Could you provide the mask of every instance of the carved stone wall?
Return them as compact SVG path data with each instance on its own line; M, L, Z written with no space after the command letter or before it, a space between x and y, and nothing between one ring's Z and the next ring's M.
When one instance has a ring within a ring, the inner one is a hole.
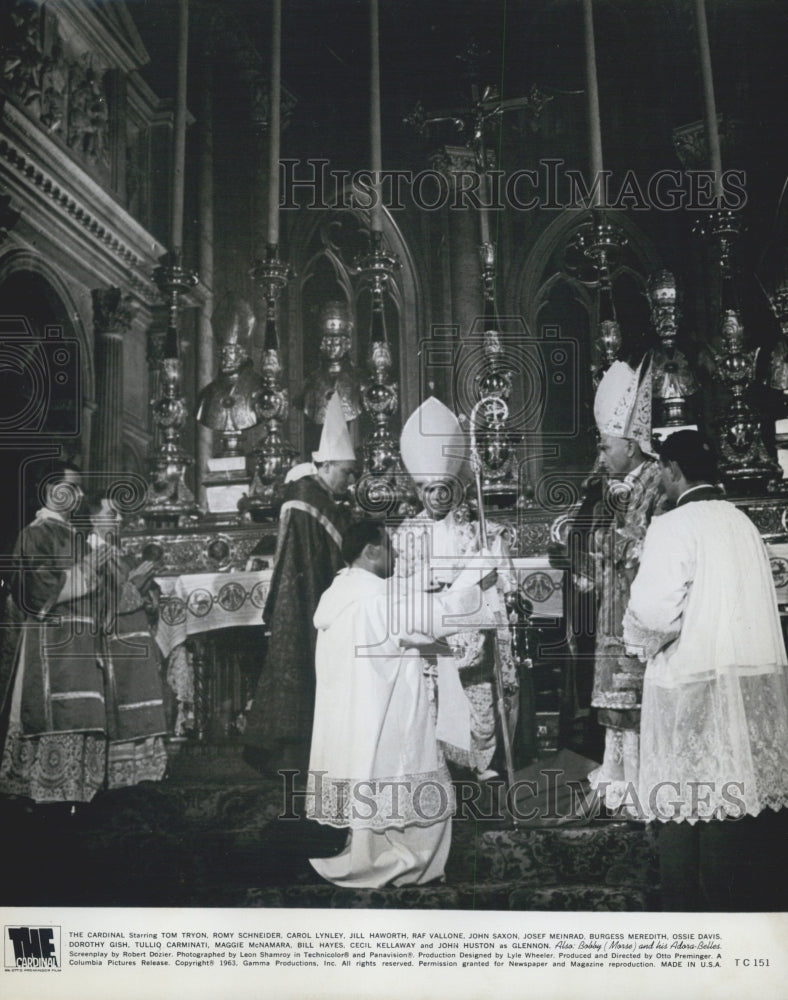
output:
M65 1L55 4L10 0L0 8L0 178L4 211L3 242L0 248L0 283L13 282L17 272L41 276L69 308L69 326L80 341L79 411L87 415L80 426L81 444L74 452L89 466L92 450L98 466L121 463L120 455L128 441L137 451L149 438L148 391L137 391L147 380L147 371L137 363L159 294L150 276L165 248L125 208L128 121L139 131L146 129L156 101L136 72L148 57L123 4L97 5ZM132 308L134 320L125 326L110 330L94 312L94 291L100 300L111 290ZM97 385L95 339L105 348L111 334L109 370L116 376ZM90 441L90 422L95 414L101 440Z

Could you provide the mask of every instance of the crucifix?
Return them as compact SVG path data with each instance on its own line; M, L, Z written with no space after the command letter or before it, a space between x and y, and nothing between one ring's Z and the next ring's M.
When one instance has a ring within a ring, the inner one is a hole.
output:
M508 400L512 392L514 375L496 304L496 248L490 233L491 188L489 171L495 166L495 138L490 127L498 129L498 149L501 145L500 133L504 116L511 112L524 112L531 128L535 128L543 106L552 98L533 85L525 96L504 99L494 85L479 87L477 68L481 53L473 42L460 57L468 66L471 79L470 102L464 107L427 112L421 102L404 121L425 138L444 125L464 136L472 171L479 178L474 188L479 221L479 242L478 249L484 313L477 372L473 380L474 412L478 414L483 445L480 451L482 484L485 495L504 505L514 502L516 494L511 436L507 428ZM471 346L472 337L465 337L466 348ZM475 321L468 334L474 333Z
M524 111L529 113L529 124L535 128L543 106L553 98L533 85L525 96L503 99L497 86L488 85L481 88L478 83L478 65L482 56L476 44L472 42L458 58L467 64L471 79L469 105L456 109L439 109L432 112L426 111L422 103L418 102L413 112L404 119L420 136L429 137L439 126L450 126L458 133L466 137L465 145L472 153L475 166L480 178L479 217L483 288L486 303L494 298L495 266L495 250L490 238L489 212L490 208L489 171L495 164L495 154L487 140L491 126L501 129L503 116L509 112Z

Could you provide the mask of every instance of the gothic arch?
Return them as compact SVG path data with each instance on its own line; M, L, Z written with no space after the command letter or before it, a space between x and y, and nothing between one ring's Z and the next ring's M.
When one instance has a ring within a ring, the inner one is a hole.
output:
M288 365L292 382L304 384L304 342L306 317L304 311L304 294L319 256L329 263L336 273L337 287L341 288L356 318L354 357L359 366L366 364L367 336L365 326L357 321L364 308L363 300L368 293L360 284L354 272L354 257L365 249L370 224L369 213L359 208L323 208L301 214L291 234L290 244L293 248L293 266L298 277L290 289L288 316L289 330L301 332L300 337L290 334ZM399 384L401 417L406 418L419 403L419 371L413 360L418 357L419 343L429 310L423 278L414 254L402 231L388 211L384 210L383 227L384 245L396 255L401 265L387 288L387 318L395 322L398 347L397 367L394 375ZM329 232L333 226L339 239L338 227L344 227L346 237L342 246L335 244Z
M565 210L548 224L530 248L521 250L511 265L506 304L507 312L522 316L531 336L544 343L543 355L549 389L543 425L529 445L538 455L543 449L547 463L558 469L588 468L594 458L592 369L596 362L592 332L598 319L598 298L585 277L571 271L563 254L579 228L591 218L586 210ZM617 282L623 297L619 317L628 340L625 346L633 354L640 350L641 341L647 334L648 315L644 287L647 275L662 265L660 255L647 235L627 216L615 212L614 221L626 237L625 251L611 273L615 295ZM555 388L567 373L552 368L553 358L566 355L571 358L570 375L574 382L571 400ZM563 341L569 352L560 349L557 356L551 338ZM535 475L541 475L542 463L538 460L531 465Z
M510 268L511 280L507 283L508 293L506 305L507 312L522 315L530 329L535 318L534 308L538 308L539 290L552 275L545 275L545 270L554 259L559 251L567 245L583 222L588 220L590 213L581 209L567 209L559 214L541 233L530 249L524 246L520 248ZM623 263L622 270L634 271L645 276L665 265L655 245L639 226L623 213L615 213L614 220L626 237L629 256L638 266Z
M0 257L0 309L5 317L14 314L14 283L22 281L22 276L29 275L33 285L37 284L42 293L41 316L48 312L52 317L44 321L49 324L62 327L64 337L76 339L79 345L80 357L80 385L83 409L92 410L95 393L94 357L92 339L88 331L92 330L92 315L84 315L86 307L79 304L70 287L57 269L42 257L26 249L16 248Z
M93 354L87 333L89 327L79 303L59 273L42 258L27 249L15 248L0 257L0 480L5 484L0 496L0 551L9 552L18 532L32 517L38 504L35 485L42 461L58 456L68 459L82 459L89 454L94 379ZM25 349L26 344L36 344L33 352Z

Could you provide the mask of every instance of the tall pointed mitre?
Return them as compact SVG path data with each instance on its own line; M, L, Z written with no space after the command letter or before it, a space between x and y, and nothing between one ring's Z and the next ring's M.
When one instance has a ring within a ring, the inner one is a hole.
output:
M468 445L466 436L455 414L435 397L429 397L409 417L402 430L400 441L400 453L406 469L414 479L422 483L453 478L466 479L468 470Z
M643 452L649 455L655 455L651 441L652 385L652 371L650 358L644 358L636 371L628 363L615 361L605 373L597 389L594 404L594 417L600 434L634 439Z
M334 392L328 402L318 451L312 453L313 462L318 463L330 461L355 461L356 457L352 442L343 413L341 401L339 394Z

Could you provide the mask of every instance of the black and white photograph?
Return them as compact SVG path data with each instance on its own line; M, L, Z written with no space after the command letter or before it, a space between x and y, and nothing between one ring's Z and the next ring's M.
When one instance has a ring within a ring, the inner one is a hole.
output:
M784 0L0 0L0 815L7 862L0 886L4 960L0 992L11 1000L87 997L393 997L571 996L728 997L745 990L776 997L788 971L788 238L788 2Z

